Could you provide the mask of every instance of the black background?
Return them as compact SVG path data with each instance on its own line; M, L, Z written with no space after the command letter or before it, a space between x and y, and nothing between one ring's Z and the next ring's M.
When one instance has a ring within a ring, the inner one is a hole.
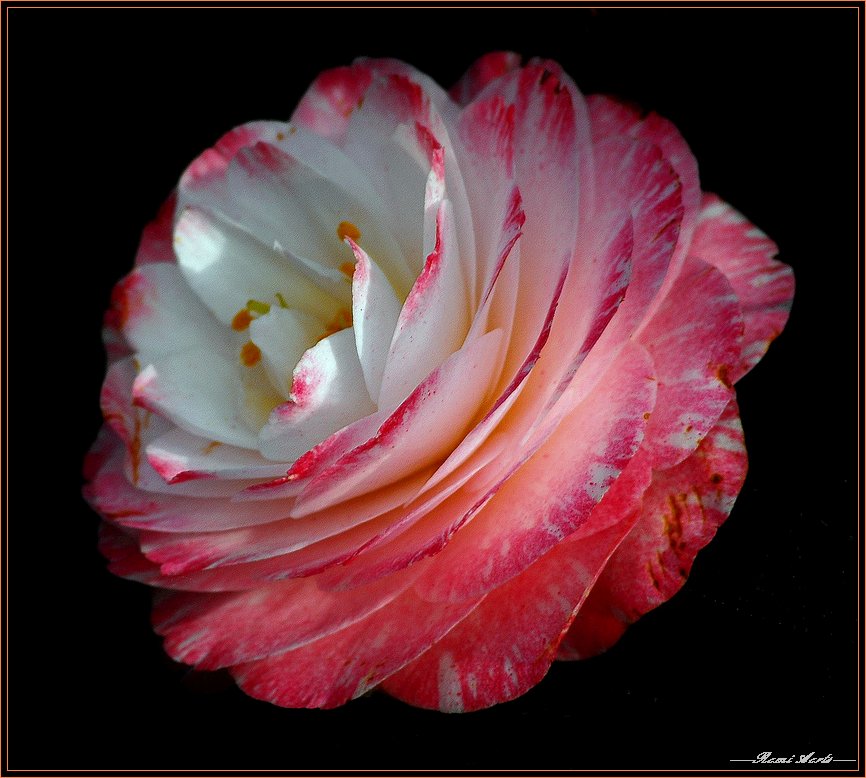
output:
M7 8L9 70L8 449L9 524L8 767L39 769L569 769L729 769L762 751L857 758L857 490L856 449L857 215L857 10L849 9L249 9L29 9ZM738 387L752 470L730 520L696 562L689 583L672 601L644 618L605 656L581 663L556 664L542 684L515 702L460 717L415 710L379 694L330 712L282 710L245 697L221 675L192 673L167 659L149 626L147 588L111 577L95 549L97 520L80 497L80 463L101 421L97 400L104 362L98 331L111 286L131 265L139 235L188 162L228 128L253 118L287 118L304 89L320 70L366 54L403 58L448 85L484 51L506 48L559 60L585 92L612 91L674 120L699 160L703 187L732 202L781 245L781 257L795 267L798 289L790 325L762 363Z

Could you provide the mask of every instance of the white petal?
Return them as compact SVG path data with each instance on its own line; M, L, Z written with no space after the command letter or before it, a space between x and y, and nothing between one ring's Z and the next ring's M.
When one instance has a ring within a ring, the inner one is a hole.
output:
M357 259L352 284L353 324L357 351L370 397L376 402L379 396L385 363L400 313L401 306L392 287L379 267L356 243L350 242Z
M291 400L275 409L259 435L259 448L263 455L272 460L288 462L293 461L336 431L357 420L374 412L375 408L366 390L363 373L356 350L353 328L347 328L322 340L304 354L293 374Z
M207 349L194 349L169 355L145 367L134 381L133 397L136 404L151 409L166 416L183 429L211 440L254 449L257 437L243 419L236 401L241 390L240 367L232 364L225 358Z
M253 320L249 327L250 340L260 349L263 363L273 387L282 395L283 399L288 399L291 391L292 372L306 350L313 344L321 333L321 327L314 318L294 310L273 306L268 313Z

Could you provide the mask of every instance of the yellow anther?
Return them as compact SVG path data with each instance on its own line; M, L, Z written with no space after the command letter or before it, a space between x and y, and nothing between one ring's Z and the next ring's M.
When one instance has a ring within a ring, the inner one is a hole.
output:
M279 305L279 307L283 308L287 308L289 307L281 293L277 292L275 295Z
M261 359L261 351L253 342L249 341L242 347L240 354L240 359L241 363L248 367L254 367Z
M351 238L355 242L359 241L361 237L361 233L357 226L348 221L341 221L336 230L338 238L342 241L347 237Z
M259 315L264 315L268 313L270 309L270 305L266 303L251 299L247 301L246 307L251 313L255 313Z

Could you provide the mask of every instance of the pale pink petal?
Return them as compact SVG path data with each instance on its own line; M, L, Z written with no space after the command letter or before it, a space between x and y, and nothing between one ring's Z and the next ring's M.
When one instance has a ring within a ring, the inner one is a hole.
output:
M581 525L636 452L643 437L646 420L655 402L656 387L651 360L641 347L632 345L625 348L597 390L563 420L543 446L505 481L492 498L437 556L436 575L426 576L416 584L423 597L438 600L457 600L482 594L512 578Z
M778 248L769 238L751 224L739 213L714 195L705 195L690 250L691 254L715 266L724 273L738 297L744 320L744 336L741 362L732 369L730 379L736 382L757 363L786 324L794 292L794 276L790 267L775 260Z
M292 122L320 136L338 141L342 139L350 117L362 99L370 83L371 77L368 65L356 62L351 66L326 70L317 77L300 101L292 117Z
M740 359L743 325L736 296L722 273L697 259L689 257L665 299L638 337L653 357L659 384L658 401L647 428L645 446L652 457L654 467L660 469L673 466L688 456L714 425L732 396L730 375Z
M742 486L746 472L747 460L736 402L732 400L714 428L690 457L672 469L656 472L645 498L641 518L614 554L574 622L560 650L561 658L585 658L605 650L617 641L628 625L675 594L685 582L698 551L711 540L720 524L726 519Z
M376 409L366 390L363 373L355 346L355 336L352 328L347 328L323 339L305 353L294 369L290 400L274 409L259 436L259 448L267 458L278 461L292 462L338 430L361 418L373 413Z

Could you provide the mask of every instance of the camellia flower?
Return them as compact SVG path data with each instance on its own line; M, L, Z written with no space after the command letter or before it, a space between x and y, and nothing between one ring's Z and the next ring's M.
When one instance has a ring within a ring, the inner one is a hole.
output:
M232 130L190 164L160 215L144 232L134 269L115 289L105 328L110 364L101 397L106 423L87 462L87 497L105 519L100 543L114 573L159 587L153 622L172 658L205 669L227 667L247 694L284 706L335 707L375 687L414 705L453 711L478 709L516 697L538 683L554 659L588 657L614 644L628 624L678 591L695 557L730 511L745 476L746 457L733 384L755 365L786 321L793 290L791 269L775 261L776 246L727 204L700 190L695 159L672 124L604 97L585 98L557 65L498 53L483 57L449 93L401 61L366 60L319 75L288 123L260 121Z

